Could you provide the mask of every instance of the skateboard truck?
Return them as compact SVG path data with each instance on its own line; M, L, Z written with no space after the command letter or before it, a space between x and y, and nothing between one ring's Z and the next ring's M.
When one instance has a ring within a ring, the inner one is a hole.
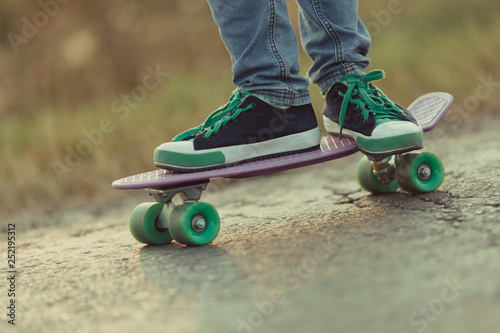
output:
M150 195L154 197L156 201L162 203L166 204L171 203L171 201L175 195L179 194L183 202L196 202L200 200L202 193L208 186L209 180L205 181L206 182L186 186L169 188L150 188L146 189Z
M386 185L390 184L395 178L395 165L399 158L399 154L395 156L395 162L391 163L391 157L378 158L372 157L367 157L371 162L373 168L373 172L377 177L380 181L382 183Z
M217 214L211 211L215 211L210 205L197 202L200 200L202 192L206 189L210 180L205 181L178 187L150 188L145 189L154 197L157 202L158 208L157 216L154 220L154 227L159 233L168 234L180 229L177 233L177 238L184 239L183 244L199 245L212 240L217 235L219 227L219 219ZM137 224L136 220L131 226L131 230L134 235L140 237L141 231L135 230L138 225L138 229L142 229L142 225L143 218L141 218ZM138 205L138 215L146 215L146 211L151 207ZM178 193L181 198L183 203L177 206L171 201ZM192 231L191 235L185 235L183 231L185 230L184 224L188 226L188 230ZM191 206L192 213L188 212L186 213L184 208ZM177 209L181 209L182 213L178 213L171 214ZM170 234L165 240L171 241ZM193 209L195 205L202 206ZM204 236L204 232L209 234ZM165 241L162 238L161 242ZM199 243L201 236L201 243Z

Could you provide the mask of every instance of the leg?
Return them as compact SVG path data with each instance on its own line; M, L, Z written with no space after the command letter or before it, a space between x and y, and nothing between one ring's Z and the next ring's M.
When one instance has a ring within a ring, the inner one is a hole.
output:
M221 37L231 57L234 76L233 81L240 90L258 94L268 99L271 103L282 106L303 105L311 102L308 91L309 80L298 75L299 70L298 57L298 40L289 19L285 0L208 0L215 21L219 27Z
M233 65L234 83L239 87L230 98L229 103L212 113L203 124L182 133L175 137L172 142L164 143L155 149L154 160L156 166L179 171L197 171L230 166L256 160L315 149L320 145L320 133L308 91L309 79L299 76L298 51L298 42L287 13L286 0L208 0L215 20L219 27L221 36L230 54Z
M312 82L318 84L322 94L336 81L350 73L363 74L364 69L370 63L366 56L371 44L371 40L367 30L358 16L358 0L297 0L300 6L299 13L301 41L305 50L314 62L308 73Z
M342 129L349 130L360 149L367 154L375 156L388 155L421 147L423 142L423 130L410 112L390 100L370 82L384 78L383 71L373 71L364 75L364 69L370 64L366 57L371 41L368 33L358 16L358 0L298 0L300 7L301 38L304 48L314 62L309 72L312 82L318 84L321 91L327 99L323 111L325 128L331 133L342 135Z

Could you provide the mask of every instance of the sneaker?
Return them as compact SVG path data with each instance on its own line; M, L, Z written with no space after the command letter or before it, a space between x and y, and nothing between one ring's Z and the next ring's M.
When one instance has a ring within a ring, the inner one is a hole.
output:
M202 125L183 132L177 136L170 142L161 144L154 152L154 162L157 167L178 171L198 171L218 168L255 160L309 150L319 147L320 137L320 131L311 105L295 106L284 108L275 107L256 95L236 90L232 95L228 103L211 114Z
M376 69L362 76L355 74L348 74L338 82L334 83L326 94L326 103L322 112L325 128L329 133L341 135L344 133L353 137L360 150L369 155L389 155L422 148L423 142L423 130L416 120L408 110L389 100L381 91L369 82L384 78L384 72Z

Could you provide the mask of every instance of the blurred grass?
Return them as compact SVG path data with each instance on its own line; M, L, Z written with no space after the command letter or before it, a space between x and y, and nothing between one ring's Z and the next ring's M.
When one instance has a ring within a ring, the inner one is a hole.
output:
M26 45L20 45L18 54L14 53L6 35L12 31L18 32L22 29L21 17L31 15L41 9L29 1L0 4L1 33L0 48L0 148L1 153L0 186L2 190L1 213L12 212L34 205L50 212L66 204L69 199L114 195L110 185L113 179L152 169L152 152L157 145L170 139L179 132L202 122L209 113L226 101L234 87L231 82L230 60L221 41L207 5L196 0L148 1L67 3ZM416 97L429 91L447 91L455 95L456 109L460 107L467 96L474 95L480 77L492 76L495 82L500 81L498 66L500 21L500 2L490 1L444 0L400 1L400 13L380 18L389 9L387 0L360 1L360 16L373 32L373 44L369 56L372 63L369 69L381 68L386 71L387 78L377 84L393 99L406 106ZM141 84L149 66L153 68L158 65L170 75L134 107L128 107L129 115L121 119L122 113L113 111L113 102L125 107L122 95L128 95ZM67 165L68 147L75 150L89 139L83 133L96 131L104 118L109 119L112 130L102 134L102 142L91 146L91 152L61 174L56 165ZM486 107L498 109L497 93L478 104L478 109ZM322 99L315 87L310 88L316 110L321 110ZM301 51L300 60L304 76L311 62ZM296 27L296 4L289 0L290 15Z

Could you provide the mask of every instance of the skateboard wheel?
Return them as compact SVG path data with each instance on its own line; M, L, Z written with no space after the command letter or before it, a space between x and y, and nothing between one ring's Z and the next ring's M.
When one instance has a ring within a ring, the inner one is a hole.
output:
M207 203L201 202L184 202L183 204L177 205L172 211L168 223L169 230L174 239L181 244L190 245L205 245L213 241L219 232L220 224L219 215L213 206Z
M168 230L169 229L161 229L157 228L157 223L158 219L163 218L161 212L165 205L162 203L146 202L138 205L133 210L129 220L129 226L131 233L136 240L142 243L149 244L153 244L157 245L170 243L173 239Z
M423 192L431 192L437 189L442 183L445 172L443 163L436 154L429 152L424 152L420 153L410 153L402 155L396 166L396 178L401 188L406 191L414 193Z
M388 185L382 183L374 173L372 165L369 159L365 156L363 156L358 163L356 170L357 179L360 186L365 190L371 192L375 194L387 193L391 193L397 190L400 187L395 179Z

